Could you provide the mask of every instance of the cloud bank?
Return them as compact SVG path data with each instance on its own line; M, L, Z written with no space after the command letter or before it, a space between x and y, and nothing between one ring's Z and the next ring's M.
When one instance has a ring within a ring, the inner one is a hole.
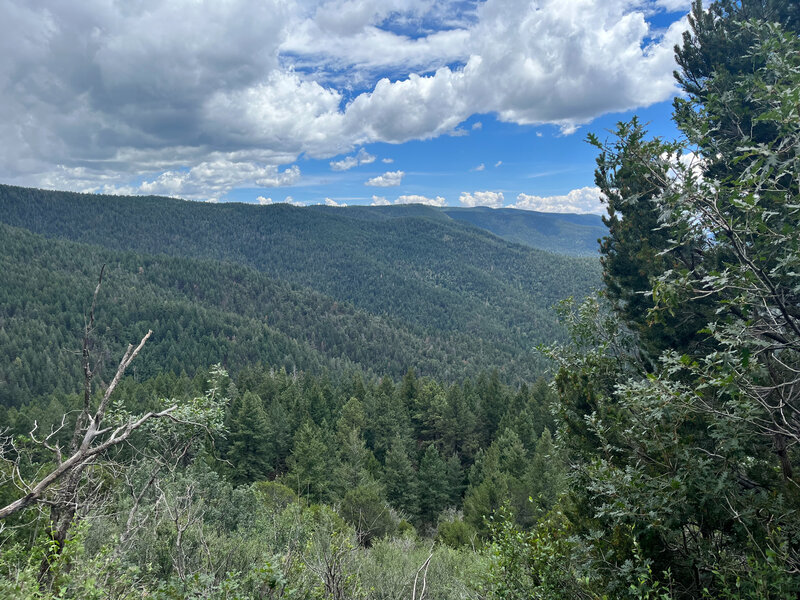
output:
M495 208L502 207L504 202L504 196L502 192L484 191L477 191L472 193L463 192L459 197L459 201L463 206L470 207L483 206Z
M520 193L517 197L517 202L509 207L514 208L544 212L562 213L605 214L605 208L601 201L601 193L599 187L584 187L570 191L569 194L544 197Z
M686 10L684 0L489 0L465 9L464 3L417 0L334 0L287 3L280 0L241 0L198 4L190 0L131 3L85 0L81 2L2 0L0 87L0 178L13 183L89 191L160 193L200 199L219 198L236 187L290 185L299 182L298 157L343 158L331 161L331 169L344 170L368 162L363 154L350 155L357 147L374 142L398 143L460 132L465 119L475 114L494 114L502 121L520 124L556 124L566 133L600 115L653 104L674 94L672 47L686 24L677 22L665 32L652 31L644 16L658 10Z

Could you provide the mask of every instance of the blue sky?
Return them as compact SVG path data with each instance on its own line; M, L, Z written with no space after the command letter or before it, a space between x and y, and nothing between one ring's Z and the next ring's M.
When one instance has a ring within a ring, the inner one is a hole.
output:
M680 39L689 2L681 0L487 0L481 2L416 0L330 0L294 2L242 0L198 5L187 0L116 3L105 0L81 2L0 0L5 18L0 26L0 45L6 58L0 69L0 107L7 116L0 125L0 182L57 189L107 193L168 195L203 201L377 204L416 202L455 206L503 206L563 212L601 212L593 177L595 150L584 142L588 131L603 136L617 122L638 114L654 134L675 137L669 114L674 93L672 46Z
M603 115L569 135L563 135L557 126L519 125L499 122L491 115L480 115L470 118L463 126L470 134L456 137L446 135L434 139L396 144L377 143L364 146L364 152L375 158L372 162L355 166L345 172L334 171L329 163L359 154L355 152L329 160L299 158L303 180L293 185L270 188L243 188L230 191L225 200L251 202L260 197L276 202L288 199L304 204L321 204L327 199L344 205L376 203L375 196L393 204L401 196L422 196L431 200L442 197L448 206L464 206L459 200L464 192L489 191L503 194L502 207L515 204L519 194L553 198L553 206L542 208L573 213L564 201L559 205L557 198L577 189L593 188L596 149L586 142L586 133L593 132L602 138L609 137L617 122L638 116L652 134L671 139L679 135L671 120L672 102L665 101L640 109ZM366 182L387 172L401 170L404 174L399 185L390 187L367 186ZM602 206L589 200L590 191L579 207L602 212Z

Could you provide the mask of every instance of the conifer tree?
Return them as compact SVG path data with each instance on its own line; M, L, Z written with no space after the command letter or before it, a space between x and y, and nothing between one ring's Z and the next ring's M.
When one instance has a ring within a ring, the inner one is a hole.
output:
M392 506L413 518L417 516L419 508L419 499L417 474L407 452L407 445L401 438L396 438L387 454L383 474L383 481L386 491L387 498Z
M230 441L227 457L232 466L232 478L237 483L248 483L265 479L273 472L275 460L270 424L261 400L256 394L248 391L244 393L234 405L235 414L229 419Z
M447 486L447 466L435 445L429 445L424 453L420 462L418 474L419 506L419 516L422 523L433 524L442 510L447 506L449 496Z
M286 483L300 494L305 495L315 501L322 502L328 500L330 496L331 457L322 432L319 427L308 419L298 430L295 435L292 453L288 460L289 470Z

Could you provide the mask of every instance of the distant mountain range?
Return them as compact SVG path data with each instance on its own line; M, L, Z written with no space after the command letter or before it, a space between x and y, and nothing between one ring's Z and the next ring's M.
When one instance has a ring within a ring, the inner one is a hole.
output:
M609 233L600 216L591 214L548 213L507 208L496 209L485 207L463 208L444 207L440 208L416 204L411 205L331 207L312 205L311 210L332 211L343 211L347 216L367 220L382 220L405 217L419 217L433 219L451 219L467 223L509 241L526 245L539 249L571 256L597 256L599 249L598 240Z
M344 366L395 376L414 366L420 374L454 379L496 368L505 381L531 380L546 366L534 347L563 337L551 306L567 296L583 296L600 285L599 261L593 257L575 257L530 247L549 242L550 251L565 245L587 247L600 219L485 209L438 209L420 205L337 208L194 203L170 198L104 196L0 186L0 260L0 286L5 294L0 311L0 333L41 331L41 336L23 344L6 338L3 361L23 365L48 352L48 340L72 351L82 324L82 311L102 262L113 264L109 276L119 310L105 309L116 326L107 331L109 349L123 344L148 322L159 321L151 351L172 370L191 370L220 360L237 369L253 361L269 362L290 368L334 369ZM553 231L582 233L582 241L564 242Z

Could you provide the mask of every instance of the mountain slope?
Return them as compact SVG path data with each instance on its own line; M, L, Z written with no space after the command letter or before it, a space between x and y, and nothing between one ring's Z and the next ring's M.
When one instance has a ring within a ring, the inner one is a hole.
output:
M529 351L520 353L510 344L493 344L463 332L415 332L400 320L371 314L311 290L281 282L250 268L217 261L109 250L102 247L47 238L0 223L0 405L16 405L52 391L75 392L81 377L78 355L85 313L102 264L107 266L97 311L97 335L105 362L111 365L127 343L137 340L150 328L155 332L135 366L140 377L154 376L161 371L190 372L220 361L235 370L249 364L266 363L279 367L312 371L354 369L399 377L411 366L420 374L452 380L497 367L504 379L532 379L541 367L541 359Z
M599 248L598 240L608 234L607 229L598 215L555 214L505 208L497 209L483 207L469 208L453 208L447 207L440 211L454 219L466 222L491 232L504 239L537 248L573 256L597 256Z
M387 206L353 206L341 208L314 206L308 209L329 213L339 212L349 217L370 221L381 221L409 217L420 217L441 221L450 219L477 227L506 240L542 250L570 256L597 256L599 248L598 240L607 235L608 231L599 215L585 214L547 213L507 208L498 209L483 207L462 208L452 207L434 207L422 205L391 205Z
M287 295L282 303L300 306L308 313L319 312L318 303L343 303L357 313L360 325L339 334L350 339L354 348L337 356L367 368L395 373L416 364L422 372L448 379L484 368L500 367L504 380L528 379L544 367L534 347L562 337L551 306L568 295L583 296L599 284L599 265L595 259L565 257L513 244L424 207L413 207L413 216L401 212L389 218L367 211L232 204L210 205L166 198L100 196L0 186L0 221L51 237L147 255L125 259L131 269L141 260L172 265L153 287L171 289L187 270L198 274L180 290L182 294L195 285L234 290L248 280L262 277L305 294L315 291L316 305ZM331 358L329 340L324 350L314 343L321 342L318 323L304 322L293 329L277 332L324 352L317 365ZM79 265L86 248L65 246L50 250ZM240 318L261 318L262 314L229 309L236 303L230 299L214 307ZM359 339L374 320L386 328L371 345ZM85 270L83 290L92 289L91 280L102 259L96 258ZM153 255L164 254L189 261L213 261L206 264L174 264ZM255 306L270 294L241 293ZM190 294L179 299L191 305L198 299ZM395 357L383 347L402 347ZM47 265L40 265L42 279L46 280ZM402 344L397 336L408 336Z

